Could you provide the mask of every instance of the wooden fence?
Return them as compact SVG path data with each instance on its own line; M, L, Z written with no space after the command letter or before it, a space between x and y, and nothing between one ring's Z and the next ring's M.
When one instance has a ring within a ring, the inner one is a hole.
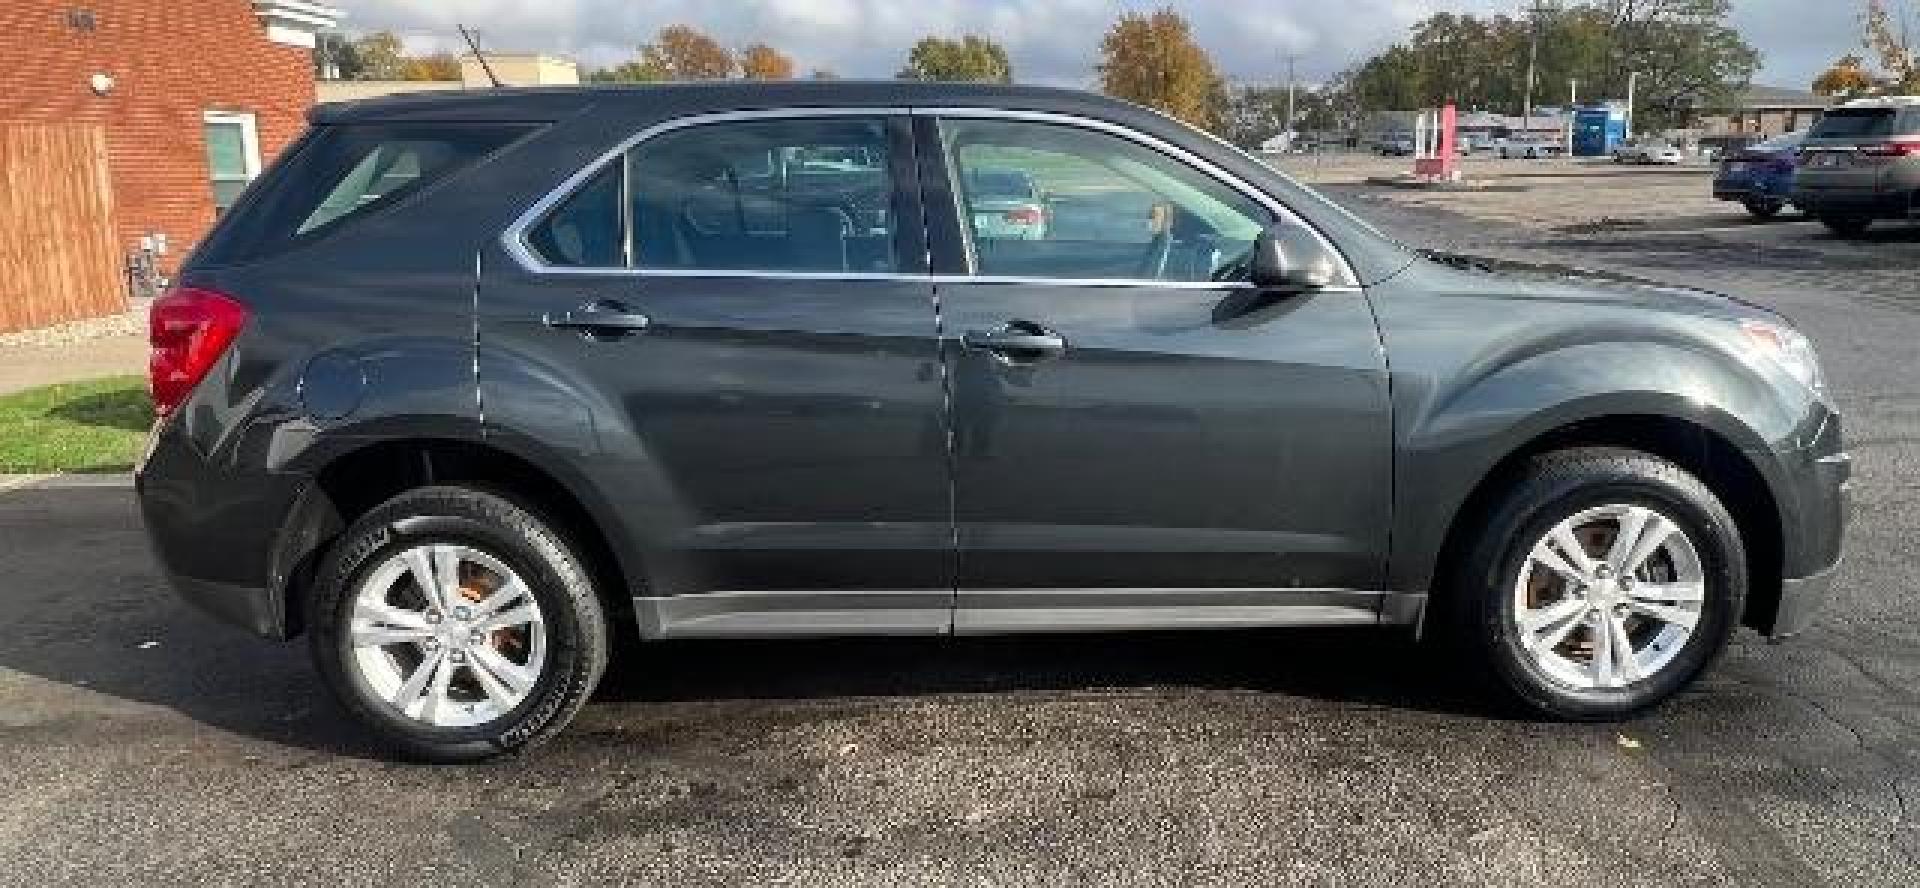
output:
M0 123L0 333L42 327L67 321L119 313L127 309L126 285L122 275L122 258L116 237L104 129L96 124L30 124Z

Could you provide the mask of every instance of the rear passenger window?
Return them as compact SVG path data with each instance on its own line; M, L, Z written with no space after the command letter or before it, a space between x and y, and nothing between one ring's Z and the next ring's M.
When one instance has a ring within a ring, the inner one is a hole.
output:
M206 262L230 262L258 256L321 235L380 208L394 204L469 165L527 133L532 127L520 124L349 124L318 127L256 187L259 196L243 203L227 216L201 253Z
M597 174L533 228L528 235L529 245L550 264L558 266L597 268L618 267L626 264L620 210L621 165L616 162Z
M895 188L884 118L795 118L706 124L668 132L643 141L580 188L525 233L526 244L549 265L572 267L633 267L659 270L836 273L897 272ZM622 220L618 208L622 174L631 178L624 188L631 201Z

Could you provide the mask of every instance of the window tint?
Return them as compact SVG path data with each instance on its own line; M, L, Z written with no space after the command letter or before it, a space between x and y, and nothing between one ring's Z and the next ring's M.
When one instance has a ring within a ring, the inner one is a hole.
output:
M243 260L333 231L378 208L395 204L428 185L476 161L531 130L528 125L464 124L347 124L316 128L280 162L261 184L258 197L245 200L201 250L204 261L215 263Z
M900 268L895 253L894 189L889 166L889 143L882 118L797 118L702 125L666 133L640 143L628 154L635 263L640 268L820 272L892 272Z
M1809 134L1814 138L1852 138L1888 136L1892 134L1896 115L1893 108L1842 108L1827 111Z
M970 232L978 275L1072 279L1233 280L1243 276L1252 243L1273 218L1267 209L1188 165L1123 137L1073 126L1005 120L944 120L945 144L955 170L959 204ZM1001 183L1023 179L1032 184L1024 190L1001 187Z
M596 175L528 232L527 242L548 264L570 267L618 267L625 264L622 222L620 216L620 195L622 164L615 162Z

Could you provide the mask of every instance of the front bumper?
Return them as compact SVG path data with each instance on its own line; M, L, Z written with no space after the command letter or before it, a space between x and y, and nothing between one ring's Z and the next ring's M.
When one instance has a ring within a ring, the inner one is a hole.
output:
M1829 594L1841 560L1843 535L1852 512L1852 460L1846 452L1828 452L1823 455L1808 457L1808 464L1799 475L1797 520L1786 523L1785 532L1796 534L1795 547L1801 556L1785 566L1778 603L1771 619L1761 630L1773 641L1783 641L1807 630ZM1837 440L1837 419L1830 420L1830 434Z

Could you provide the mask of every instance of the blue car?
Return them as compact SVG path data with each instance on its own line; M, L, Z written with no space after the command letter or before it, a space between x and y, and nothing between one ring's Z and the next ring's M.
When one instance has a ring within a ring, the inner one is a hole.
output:
M1775 216L1789 203L1800 148L1805 138L1804 131L1778 136L1733 153L1722 160L1713 182L1713 194L1717 199L1740 202L1755 218L1766 219Z

